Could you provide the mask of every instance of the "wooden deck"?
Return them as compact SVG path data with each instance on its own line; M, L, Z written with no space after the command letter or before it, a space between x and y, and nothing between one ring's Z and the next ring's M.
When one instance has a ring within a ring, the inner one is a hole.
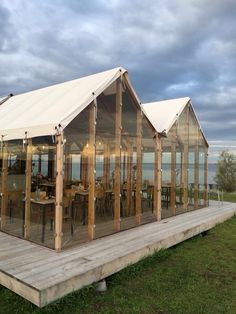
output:
M44 306L51 302L87 285L100 280L143 258L162 248L167 248L172 246L211 228L220 223L232 217L236 212L236 204L228 203L224 203L220 208L216 202L209 207L201 209L163 220L160 222L154 222L93 241L80 246L65 250L59 253L18 238L0 232L0 283L11 290L40 307Z

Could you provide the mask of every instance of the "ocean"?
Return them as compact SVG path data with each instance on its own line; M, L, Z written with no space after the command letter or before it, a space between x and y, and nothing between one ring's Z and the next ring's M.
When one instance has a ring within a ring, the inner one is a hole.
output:
M148 180L153 181L154 175L154 165L151 163L143 163L143 170L142 174L143 180ZM211 184L215 184L214 179L216 172L216 166L218 165L214 164L210 163L209 165L208 163L208 183ZM168 182L170 181L171 176L170 165L168 164L163 163L162 166L162 180ZM73 163L72 168L72 179L74 180L78 180L80 176L80 165L76 163ZM102 177L103 171L103 165L101 162L97 162L96 169L96 176L98 177ZM190 163L189 168L189 183L194 183L194 165ZM204 179L204 175L203 166L201 163L199 166L199 183L203 185ZM178 183L180 176L180 166L178 163L176 166L176 179ZM111 163L110 167L111 175L114 170L114 163ZM121 165L121 169L123 169L122 164ZM121 178L122 176L122 170L121 172Z

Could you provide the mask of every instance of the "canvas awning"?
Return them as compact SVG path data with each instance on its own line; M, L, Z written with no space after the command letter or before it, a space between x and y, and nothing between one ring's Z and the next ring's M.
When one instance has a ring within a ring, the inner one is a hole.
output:
M92 75L78 79L55 85L14 96L10 98L0 106L0 134L1 140L8 140L28 138L40 136L52 135L56 135L56 128L60 126L64 128L84 109L100 94L108 87L119 77L127 71L124 68L120 67L114 69Z
M147 117L152 124L155 129L158 133L164 133L162 132L168 133L171 128L189 102L201 130L201 132L208 146L208 143L204 134L200 126L200 124L194 109L190 97L185 97L183 98L173 99L153 102L147 103L141 105L144 112Z

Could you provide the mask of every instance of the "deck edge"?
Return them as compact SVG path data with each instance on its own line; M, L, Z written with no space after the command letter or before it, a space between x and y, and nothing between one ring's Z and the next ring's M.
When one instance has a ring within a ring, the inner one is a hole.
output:
M40 291L40 303L39 307L43 307L63 297L84 287L114 274L128 266L136 263L142 259L149 256L162 249L166 249L170 247L178 244L203 232L211 229L217 225L233 217L236 213L236 205L235 207L214 217L211 217L204 222L198 223L190 228L179 232L177 234L171 235L164 239L148 245L134 252L125 255L108 262L100 266L98 266L86 272L44 289Z

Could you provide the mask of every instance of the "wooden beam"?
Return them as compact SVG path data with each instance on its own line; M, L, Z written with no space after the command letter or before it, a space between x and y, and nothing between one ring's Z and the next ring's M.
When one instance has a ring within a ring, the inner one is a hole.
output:
M55 250L60 251L62 247L62 229L63 207L63 152L63 148L62 135L60 134L56 136L56 194L55 215Z
M183 163L183 208L186 212L188 208L188 175L189 157L189 107L188 107L186 119L185 133L184 136L184 144Z
M157 134L156 133L155 140L155 165L154 170L155 172L154 177L154 181L153 204L154 216L155 214L157 221L161 220L161 184L162 174L161 176L162 171L161 167L162 161L162 157L161 140L160 136Z
M207 207L208 205L208 148L206 145L205 149L204 160L204 207Z
M122 119L122 90L121 79L119 78L116 82L116 104L115 125L115 172L114 193L115 197L114 206L114 223L115 231L119 231L120 229L120 211L121 189L121 180L120 169L121 147L121 133L122 125L121 127Z
M194 162L194 209L198 209L199 205L198 206L199 192L199 143L200 131L198 127L198 129L197 136L195 145Z
M88 239L93 241L94 237L95 215L95 165L96 153L95 148L96 142L96 120L97 104L97 100L95 99L89 108L89 129L88 162L88 189L89 193L88 198Z
M132 175L133 157L133 149L132 144L129 140L127 150L127 176L126 193L127 191L126 200L126 215L130 216L132 212L132 186L133 184L132 179Z
M172 134L170 134L171 142L171 183L170 200L170 204L171 212L172 216L176 215L176 150L177 132L177 128L175 124L172 129Z
M1 201L1 229L3 229L6 223L7 209L7 200L8 196L7 185L7 177L8 159L8 150L7 146L8 146L7 142L5 142L3 143L2 154L2 179L1 177L2 182Z
M30 236L30 229L31 219L30 215L31 209L31 186L32 166L32 139L28 139L26 145L27 143L26 150L26 177L25 196L25 210L24 233L24 237L28 239Z
M135 199L136 204L135 208L136 224L141 224L141 202L142 182L142 114L141 109L138 109L137 114L137 119L136 117L137 123L137 135L136 133L137 141L137 159L136 163L137 167L136 171L136 201Z

